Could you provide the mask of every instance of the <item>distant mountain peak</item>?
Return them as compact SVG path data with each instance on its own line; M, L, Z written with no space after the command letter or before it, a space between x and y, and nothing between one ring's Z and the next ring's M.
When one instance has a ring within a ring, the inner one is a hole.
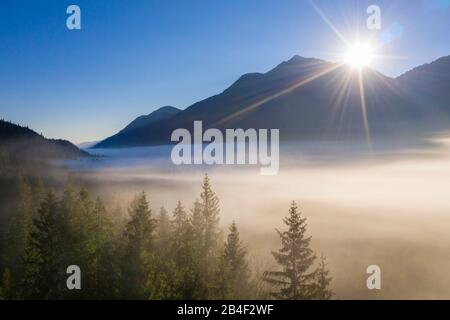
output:
M299 64L318 63L322 63L326 62L326 61L315 58L308 57L304 57L299 55L294 55L292 58L282 63L289 64Z
M448 103L450 99L448 63L450 57L441 58L417 72L410 73L408 81L401 81L389 78L371 68L364 68L363 72L366 115L361 111L361 82L357 72L352 71L349 66L341 66L334 62L295 55L266 73L246 73L223 92L197 102L182 111L178 111L174 116L129 130L125 129L117 134L102 141L96 147L102 148L170 144L170 133L177 128L192 130L193 120L202 120L205 127L213 127L223 130L227 128L279 128L283 140L338 138L360 138L366 135L364 116L370 120L371 132L374 136L400 133L411 125L417 127L421 125L426 126L429 121L423 121L439 113L450 114ZM149 115L137 118L133 126L139 121L145 122L153 119L158 112L168 108L161 108ZM430 113L429 103L438 111ZM436 127L435 118L432 126Z
M176 111L181 111L181 110L175 107L171 106L167 106L169 105L165 106L159 108L151 113L151 114L154 113L159 112Z
M141 116L138 117L134 120L126 127L121 131L123 132L132 130L155 123L155 122L167 119L175 115L181 111L181 110L172 106L164 106L159 108L147 115Z
M286 62L293 63L302 62L310 60L318 60L314 58L309 58L301 56L297 54L295 55L290 59Z
M159 108L147 115L139 116L118 133L90 147L91 148L101 148L110 143L114 143L115 140L122 135L126 135L137 131L143 128L148 128L152 126L152 125L161 121L167 120L173 117L182 111L182 110L172 106L164 106Z
M314 58L303 57L299 55L295 55L287 61L284 61L268 72L269 74L274 73L279 73L277 72L283 73L287 71L285 70L290 70L295 72L297 70L301 71L301 69L307 69L311 68L322 67L330 63L326 61Z

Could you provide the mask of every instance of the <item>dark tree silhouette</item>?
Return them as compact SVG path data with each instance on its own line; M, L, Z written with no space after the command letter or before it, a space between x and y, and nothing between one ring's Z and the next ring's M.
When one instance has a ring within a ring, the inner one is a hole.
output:
M122 297L130 299L147 299L148 295L145 288L149 267L153 257L154 239L154 232L156 228L156 221L152 218L152 214L147 201L146 196L144 193L134 199L129 209L130 219L125 227L123 238L123 254L121 266L121 271Z
M234 220L229 229L229 233L223 249L223 254L221 258L219 270L217 277L217 296L222 299L244 299L250 297L250 273L247 261L247 251L240 239L238 230Z
M289 211L289 215L283 221L287 227L287 231L282 231L276 230L281 239L282 247L276 252L272 252L275 259L282 269L279 271L267 271L265 274L265 281L272 285L274 290L270 293L274 298L290 300L305 299L313 299L315 286L314 280L317 274L317 270L311 270L316 258L310 246L311 237L306 237L306 218L302 217L295 202L293 202Z

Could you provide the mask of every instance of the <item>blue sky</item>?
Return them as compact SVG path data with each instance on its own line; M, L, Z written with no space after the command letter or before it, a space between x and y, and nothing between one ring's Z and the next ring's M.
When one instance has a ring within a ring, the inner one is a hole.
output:
M118 131L137 116L149 113L160 106L169 105L184 108L197 101L222 91L245 72L265 72L296 54L336 61L336 55L345 51L345 46L316 12L307 0L159 0L71 0L0 0L0 117L28 126L51 138L65 138L75 142L101 139ZM380 54L397 57L374 61L374 67L390 76L396 76L416 66L450 54L450 0L315 0L316 4L343 35L351 41L355 40L359 31L359 37L363 40L371 34L366 28L366 9L371 3L381 6L383 28L376 36L386 42ZM70 31L66 28L66 8L71 4L80 5L82 17L82 30Z

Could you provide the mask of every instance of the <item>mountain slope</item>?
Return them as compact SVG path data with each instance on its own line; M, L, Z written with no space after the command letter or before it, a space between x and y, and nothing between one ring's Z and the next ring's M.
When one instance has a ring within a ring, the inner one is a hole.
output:
M428 64L422 65L407 72L396 79L397 85L402 90L403 94L407 95L414 99L427 104L431 107L449 112L450 112L450 55L436 60Z
M138 117L122 130L122 132L126 132L142 127L150 125L158 121L165 120L172 117L181 111L181 110L171 106L164 106L149 114L150 115L142 116Z
M64 140L47 139L28 128L24 127L0 119L0 165L8 165L27 164L39 161L54 159L69 159L90 156L87 152L81 150L68 141Z
M119 145L123 142L127 143L128 137L134 135L139 134L139 129L144 128L148 131L152 124L165 120L170 119L181 111L180 109L170 106L165 106L156 110L148 115L138 117L134 120L122 130L118 133L94 145L97 148L108 147L112 145Z
M450 92L450 84L445 75L441 76L443 66L432 64L412 73L396 79L389 78L369 68L362 69L361 73L346 66L311 58L296 56L264 74L258 73L246 74L221 93L196 103L168 119L156 122L149 126L143 126L132 131L118 133L113 141L109 138L96 146L109 147L122 147L165 144L169 143L171 132L178 128L185 128L192 131L194 120L202 120L204 128L213 127L221 129L230 128L280 128L280 137L285 140L314 139L343 139L364 138L367 122L372 135L393 135L403 132L410 132L412 127L417 131L427 124L434 123L433 118L439 114L440 120L446 111L442 104L430 106L426 95L414 87L433 82L430 87L438 91L431 91L431 95L443 94L439 100L449 102L444 92ZM361 88L364 89L365 110L361 103ZM445 60L438 63L448 65Z

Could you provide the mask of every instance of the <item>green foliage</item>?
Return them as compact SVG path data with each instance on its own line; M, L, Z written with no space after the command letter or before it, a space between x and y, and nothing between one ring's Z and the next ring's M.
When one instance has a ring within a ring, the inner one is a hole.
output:
M64 258L66 252L64 246L64 239L66 235L63 228L64 222L61 215L60 206L54 193L50 192L40 206L38 213L38 217L34 222L34 227L29 236L24 260L26 268L23 284L24 285L23 296L25 298L34 299L38 298L43 299L59 299L64 297L65 274L64 273L66 266Z
M14 209L14 213L12 217L5 238L1 240L4 241L2 245L5 249L2 258L2 262L10 273L10 288L8 288L8 297L15 299L21 298L21 292L20 283L25 274L25 267L23 261L29 235L32 229L32 220L36 217L38 209L43 197L44 187L41 178L31 179L22 175L19 175L15 184L17 189Z
M307 299L318 299L322 296L327 296L326 290L329 284L328 277L319 287L317 280L320 273L320 269L313 269L313 265L316 259L316 256L310 246L311 237L306 237L306 218L302 217L295 202L293 202L289 211L289 216L282 220L288 228L287 231L276 230L281 239L282 247L277 251L272 253L277 263L281 266L282 270L278 271L266 271L264 279L268 284L272 286L271 296L278 299L294 300ZM322 272L322 276L329 276Z
M189 213L179 201L170 217L165 208L161 208L158 216L154 218L145 193L138 195L131 203L128 210L128 219L123 222L122 213L117 204L110 204L115 209L109 212L108 207L99 197L93 200L86 189L66 188L58 198L54 192L46 192L41 179L19 179L15 214L2 248L8 248L4 253L5 258L1 265L0 299L228 299L248 299L266 297L262 287L255 283L248 264L248 253L240 238L237 226L233 221L224 242L219 227L219 200L212 188L209 177L205 175L199 196ZM288 228L283 232L278 231L283 247L273 254L282 269L265 273L264 279L270 286L270 296L282 299L330 299L334 295L330 288L331 279L323 256L317 269L312 268L316 257L309 247L311 237L306 237L306 219L301 216L294 202L287 218L283 220ZM81 268L82 290L70 290L66 287L67 269L72 264Z
M329 270L326 267L326 258L322 253L320 260L320 262L317 274L316 285L314 297L319 300L331 300L334 295L333 291L330 288L331 283L332 279L329 274L330 274Z
M198 253L196 246L196 236L194 232L193 219L189 217L182 205L179 201L173 212L173 216L171 222L171 251L172 255L171 258L180 275L181 279L178 284L179 284L178 289L180 296L186 299L194 299L198 293L198 286L197 281L200 277L199 263L197 259Z
M154 251L154 232L156 228L156 221L152 218L152 214L147 201L146 196L143 192L141 195L135 198L130 207L129 211L130 219L125 227L123 238L123 248L121 268L122 280L121 278L122 297L133 299L144 299L148 298L147 290L142 284L147 282L147 277Z
M173 299L181 299L185 298L182 290L179 289L183 287L183 269L180 269L172 259L167 259L167 260L160 256L155 256L150 266L147 280L148 298L152 300Z
M83 299L112 298L117 297L117 269L115 265L115 241L109 216L101 200L91 201L86 190L76 191L68 187L59 201L53 193L49 193L42 203L39 212L38 218L34 220L33 229L30 233L24 259L26 270L22 287L23 297L28 298L50 299L71 298ZM65 272L67 267L74 264L79 266L83 273L83 290L67 290L65 282L67 276Z
M216 194L212 189L210 181L208 175L205 175L202 186L202 191L200 195L201 201L200 203L201 217L203 225L201 225L201 231L203 235L203 248L206 259L213 259L214 255L219 239L220 232L219 227L219 215L220 211L219 204L219 200Z
M234 220L229 229L229 233L223 251L217 276L217 281L216 294L219 299L247 299L251 297L250 292L251 288L249 278L250 280L250 273L247 261L247 251L240 240L240 239L238 230Z
M95 222L93 226L93 231L89 246L93 255L93 266L95 269L94 275L95 291L95 299L110 299L117 298L119 294L117 286L118 284L118 277L119 271L115 260L116 252L116 246L113 223L109 214L100 198L97 198L93 211L93 215L95 218Z
M195 246L196 250L194 254L199 268L197 272L202 275L198 280L198 289L195 297L201 299L207 299L213 296L214 284L214 278L217 271L219 259L220 258L218 254L219 250L220 233L219 224L219 200L212 188L208 175L205 175L201 188L200 201L196 201L192 210L192 218Z

